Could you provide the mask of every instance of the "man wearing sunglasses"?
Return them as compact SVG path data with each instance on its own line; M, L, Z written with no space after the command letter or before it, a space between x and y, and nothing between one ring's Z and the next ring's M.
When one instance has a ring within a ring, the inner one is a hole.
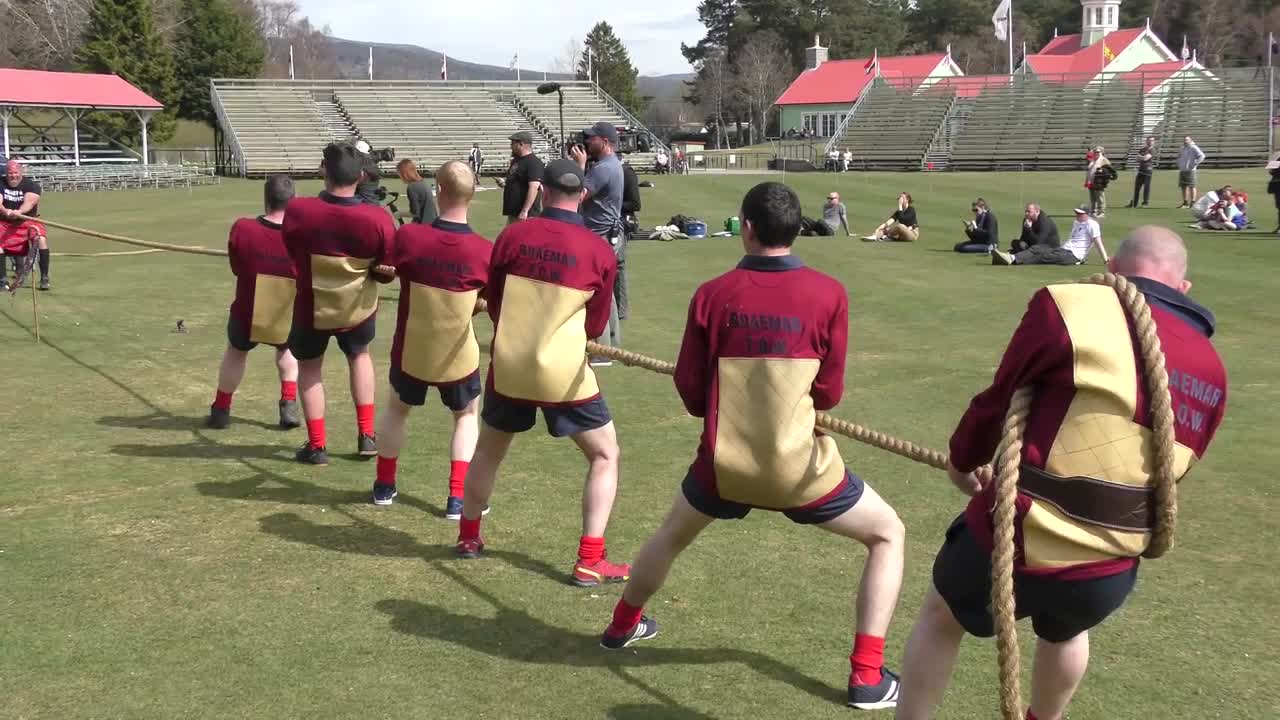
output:
M997 219L990 211L985 200L980 197L973 203L972 208L974 219L964 221L966 241L956 244L953 249L959 253L988 253L999 248L999 236Z
M823 207L822 221L830 230L833 236L841 225L847 236L852 236L847 221L847 210L845 205L841 203L839 193L834 191L829 194Z

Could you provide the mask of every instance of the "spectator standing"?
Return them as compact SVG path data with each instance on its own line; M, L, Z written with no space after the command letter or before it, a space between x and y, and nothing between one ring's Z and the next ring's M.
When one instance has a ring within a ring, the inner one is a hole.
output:
M585 194L581 206L581 214L586 228L604 240L612 249L617 261L617 284L625 285L626 238L622 228L622 204L624 185L624 172L616 151L618 136L616 128L608 121L600 121L583 131L587 141L586 147L576 146L571 149L570 156L585 173ZM600 343L621 348L621 324L616 301L612 304L607 333L597 339ZM612 363L606 358L592 358L592 366L606 366ZM587 170L588 159L594 162Z
M1106 189L1111 181L1116 179L1118 175L1105 153L1105 148L1098 146L1094 152L1094 156L1088 167L1085 186L1089 189L1090 215L1097 218L1105 218L1106 204Z
M852 236L847 220L847 210L845 205L841 202L839 193L832 191L828 196L823 208L822 222L832 231L828 234L834 235L839 226L843 228L847 236Z
M953 248L955 252L964 253L987 253L999 249L999 237L998 222L994 214L990 210L985 199L980 197L973 203L972 211L975 215L973 220L967 220L964 224L967 241L956 244Z
M413 160L406 158L397 163L397 172L400 178L406 185L406 193L408 197L412 222L419 224L430 224L438 215L433 193L427 182L420 174Z
M478 187L479 179L483 165L484 157L483 152L477 143L474 143L469 153L469 163L475 177L475 182Z
M1179 185L1182 195L1182 203L1178 208L1190 208L1196 199L1198 188L1198 168L1205 159L1205 154L1193 140L1191 136L1186 136L1178 158L1179 178Z
M1137 174L1136 173L1132 201L1125 207L1132 208L1138 207L1140 191L1142 196L1142 207L1148 207L1152 180L1155 164L1155 144L1156 140L1154 136L1149 136L1146 140L1145 145L1139 150Z
M1280 154L1277 154L1266 166L1270 173L1270 179L1266 191L1274 197L1277 213L1277 227L1273 232L1280 235Z
M506 178L498 183L504 188L503 201L503 213L509 224L537 216L541 210L541 201L540 196L544 171L544 163L533 153L532 146L533 138L531 132L521 131L510 136L512 157Z

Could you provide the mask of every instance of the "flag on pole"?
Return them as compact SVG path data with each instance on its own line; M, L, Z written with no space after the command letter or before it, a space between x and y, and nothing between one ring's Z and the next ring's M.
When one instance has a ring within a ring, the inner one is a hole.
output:
M289 77L291 80L295 79L294 52L293 45L289 45Z
M587 78L589 81L592 77L592 64L593 54L592 50L589 45L587 48L587 57L588 61L587 66Z
M1184 35L1182 47L1180 56L1183 62L1189 61L1191 55L1187 43L1187 39L1186 35Z
M514 69L516 73L516 78L518 82L520 79L520 73L519 54L517 50L513 58L509 64L509 69Z
M873 56L864 66L864 74L870 74L874 71L878 73L878 48L873 52Z
M994 13L991 19L994 27L994 34L997 39L1003 41L1007 40L1010 29L1011 5L1011 0L1001 0L1000 4Z
M369 46L368 59L368 79L373 80L374 71L373 68L373 50L372 46Z
M447 71L447 54L442 53L442 64L440 74L441 80L448 80Z

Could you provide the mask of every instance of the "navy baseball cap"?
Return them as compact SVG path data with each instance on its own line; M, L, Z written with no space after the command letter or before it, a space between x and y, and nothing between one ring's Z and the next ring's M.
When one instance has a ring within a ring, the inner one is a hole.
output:
M584 178L581 168L572 160L562 158L554 160L546 166L543 175L543 184L566 193L578 193L584 188Z
M614 144L618 143L619 138L616 127L613 124L606 121L600 121L583 131L585 136L590 137L601 137Z

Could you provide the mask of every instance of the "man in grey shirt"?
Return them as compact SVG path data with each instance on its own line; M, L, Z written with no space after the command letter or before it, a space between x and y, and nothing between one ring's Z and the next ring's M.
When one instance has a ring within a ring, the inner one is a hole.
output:
M832 236L842 225L847 236L852 236L847 223L847 213L846 206L841 202L839 193L834 191L828 194L827 200L823 207L822 221L831 231Z
M617 283L625 296L626 280L625 260L627 240L622 228L621 212L624 180L623 168L615 152L618 141L617 129L610 122L600 121L584 131L587 141L586 149L576 145L570 151L571 158L584 170L586 195L580 211L586 227L610 244L618 261ZM602 344L620 348L622 339L618 311L619 301L613 302L607 334L596 340ZM604 358L591 358L591 364L595 366L610 365L610 361ZM587 168L588 157L593 161L592 167Z
M1190 208L1197 198L1198 188L1198 168L1205 158L1205 154L1193 140L1190 136L1185 136L1184 145L1180 152L1178 160L1179 176L1179 184L1182 194L1182 203L1178 208Z

